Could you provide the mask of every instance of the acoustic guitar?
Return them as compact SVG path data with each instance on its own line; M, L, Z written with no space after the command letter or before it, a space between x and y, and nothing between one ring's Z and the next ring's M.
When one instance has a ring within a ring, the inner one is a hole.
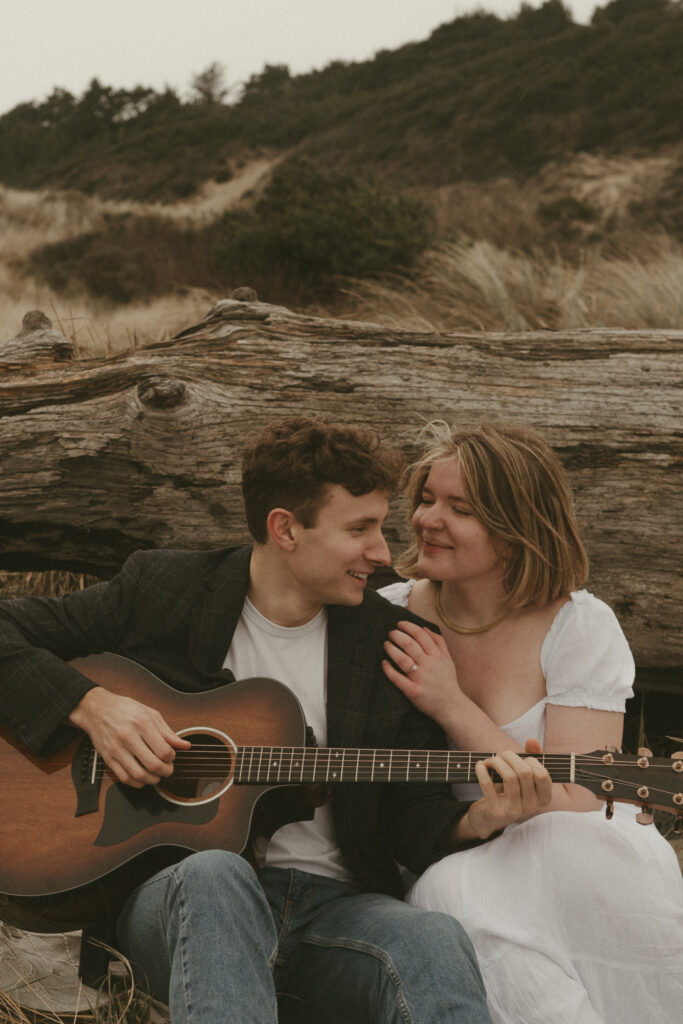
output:
M311 784L476 782L474 765L490 753L462 751L314 747L306 745L306 724L299 701L287 687L275 680L257 677L194 695L178 692L135 663L111 653L76 660L70 664L99 685L157 708L174 731L191 741L191 749L177 752L171 777L138 790L118 782L84 732L51 757L36 757L0 728L0 894L0 917L36 930L76 928L105 914L115 914L129 890L157 869L194 851L217 848L242 853L247 846L257 800L272 787ZM654 807L675 813L683 823L683 752L668 760L642 751L637 755L598 750L588 754L539 754L554 781L580 784L608 803L608 814L615 800L642 805L640 820L651 821Z

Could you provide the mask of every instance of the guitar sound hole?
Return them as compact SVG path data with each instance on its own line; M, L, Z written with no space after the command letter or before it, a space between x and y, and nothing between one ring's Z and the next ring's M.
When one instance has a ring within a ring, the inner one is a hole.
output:
M223 791L231 783L234 766L234 750L227 736L206 732L194 732L187 730L179 733L193 745L189 751L177 751L174 763L174 773L167 779L162 779L156 788L164 796L173 801L184 802L209 799Z

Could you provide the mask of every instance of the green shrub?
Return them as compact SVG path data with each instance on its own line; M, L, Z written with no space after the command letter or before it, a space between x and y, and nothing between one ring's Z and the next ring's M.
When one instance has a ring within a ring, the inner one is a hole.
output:
M225 165L225 166L217 168L213 173L212 177L215 182L221 184L229 181L234 177L233 171L229 165Z
M540 219L551 225L563 224L574 221L587 222L595 221L598 215L596 209L588 203L568 194L547 203L540 203L537 211Z
M216 228L217 237L213 252L216 269L223 273L265 274L276 271L280 278L309 283L315 290L337 276L364 277L411 265L426 246L430 237L429 218L426 208L417 201L385 191L376 183L348 174L322 170L307 158L300 158L279 166L268 188L253 209L225 213Z
M180 229L166 219L150 217L129 217L124 215L111 218L107 228L45 246L31 253L26 265L27 270L43 279L57 291L74 294L86 291L96 297L118 304L141 301L173 291L177 287L206 284L207 268L200 233Z

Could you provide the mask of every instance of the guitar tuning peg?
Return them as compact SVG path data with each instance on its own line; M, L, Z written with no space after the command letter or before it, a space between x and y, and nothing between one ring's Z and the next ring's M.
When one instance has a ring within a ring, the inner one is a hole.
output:
M652 824L654 819L651 807L644 805L641 811L636 816L637 823L644 825L648 825Z
M614 812L614 808L613 801L607 801L605 809L605 815L608 820L612 819Z
M612 753L619 753L619 749L617 746L613 745L606 745L604 748L607 752Z
M683 759L683 751L678 751L671 754L671 758L672 760L676 760Z
M645 747L640 747L637 752L639 756L644 757L652 757L653 755L651 750Z

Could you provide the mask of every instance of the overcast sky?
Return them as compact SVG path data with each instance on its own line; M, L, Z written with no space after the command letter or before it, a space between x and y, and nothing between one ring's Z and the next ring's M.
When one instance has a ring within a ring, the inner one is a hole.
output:
M58 85L80 96L92 78L118 88L131 88L139 84L162 90L168 84L185 97L193 76L215 61L224 66L227 85L238 85L268 64L287 64L293 74L323 67L335 58L348 61L369 59L380 49L393 49L405 43L427 38L437 26L478 8L506 16L517 13L521 0L0 0L0 114L25 101L42 100ZM607 0L565 0L576 21L587 22L596 6L604 6ZM531 6L539 7L541 0L532 0Z

